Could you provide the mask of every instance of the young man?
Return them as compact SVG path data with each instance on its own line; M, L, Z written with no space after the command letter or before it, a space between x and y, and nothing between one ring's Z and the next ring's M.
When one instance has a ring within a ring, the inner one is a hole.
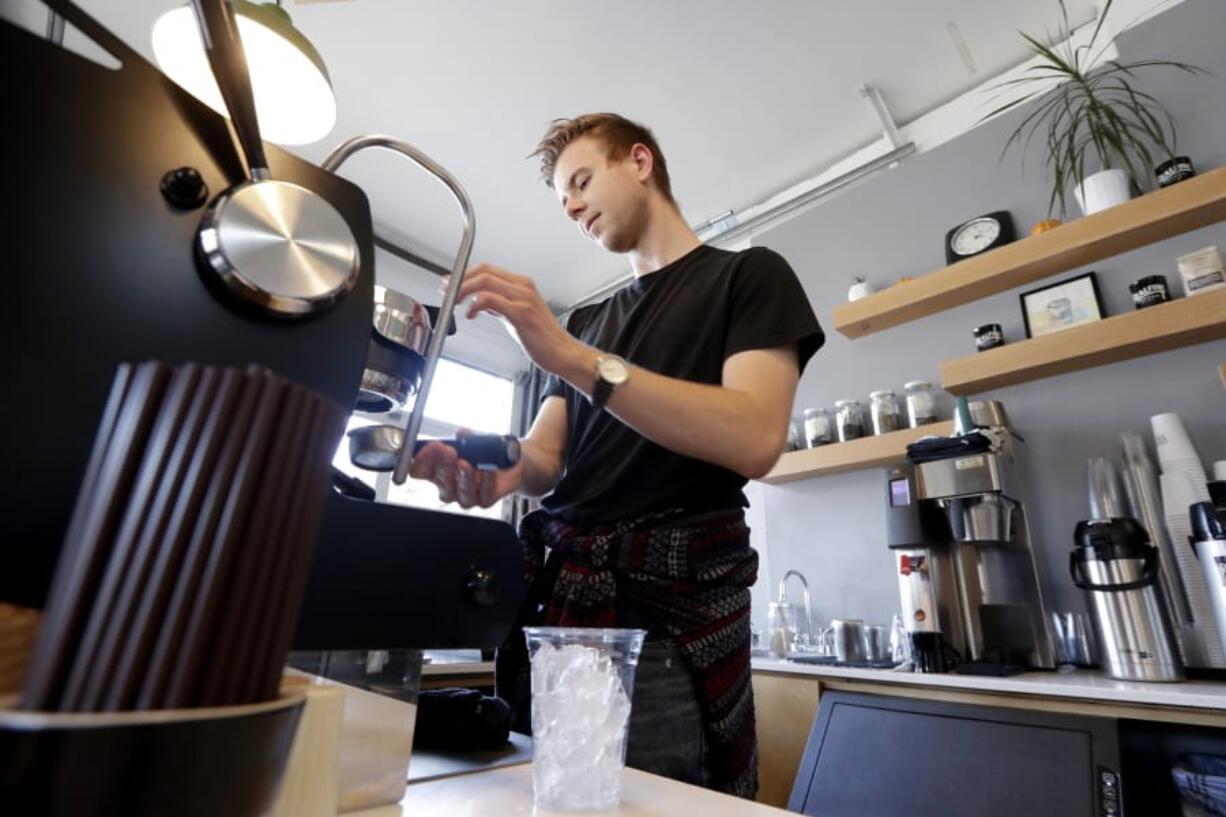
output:
M563 329L529 278L484 263L469 270L459 296L472 299L467 313L493 312L510 323L529 358L548 375L542 402L516 468L492 473L478 471L441 444L426 445L413 462L412 476L433 480L446 501L487 506L511 492L544 497L541 508L520 525L530 587L519 624L640 627L648 632L635 683L627 756L628 765L750 798L756 792L756 750L750 677L749 589L756 577L757 557L745 526L743 484L768 472L784 447L797 381L806 362L823 342L823 334L794 273L779 255L759 247L735 254L703 245L686 224L673 198L665 159L649 130L615 114L594 114L554 122L537 148L544 179L582 233L612 252L628 254L636 279L599 304L575 310ZM522 634L517 630L499 655L498 686L526 725L529 694Z

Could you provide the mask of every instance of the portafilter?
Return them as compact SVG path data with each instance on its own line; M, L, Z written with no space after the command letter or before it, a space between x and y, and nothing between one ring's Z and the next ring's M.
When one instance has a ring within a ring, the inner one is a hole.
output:
M372 335L355 408L373 413L382 413L404 407L410 397L417 391L432 330L431 317L427 307L408 295L377 285L374 289L374 309Z
M391 471L395 468L404 439L404 430L395 425L371 425L348 431L350 458L352 463L359 468L372 471ZM518 439L511 435L476 434L463 437L436 440L453 448L459 456L482 470L504 469L515 465L520 460L520 444ZM424 445L435 440L420 437L415 443L413 453L417 453Z

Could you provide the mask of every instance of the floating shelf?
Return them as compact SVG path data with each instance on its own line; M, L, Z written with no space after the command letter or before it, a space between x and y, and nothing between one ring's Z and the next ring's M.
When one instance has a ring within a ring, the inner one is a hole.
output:
M1121 361L1226 337L1226 290L1218 290L1119 315L969 356L943 361L939 365L941 383L945 390L956 395L967 395Z
M931 435L949 436L954 428L951 420L859 439L791 452L784 453L771 471L759 481L768 484L779 484L815 476L888 465L901 462L905 459L906 446L924 436Z
M860 300L835 307L833 317L835 328L848 338L856 338L965 304L1226 219L1226 166L1148 194L1109 209L1077 219L1045 233L1025 238L909 281L895 285Z

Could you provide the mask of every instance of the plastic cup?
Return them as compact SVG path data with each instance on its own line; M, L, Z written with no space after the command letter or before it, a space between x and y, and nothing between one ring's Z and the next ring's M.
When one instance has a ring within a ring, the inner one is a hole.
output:
M555 812L605 811L619 804L635 671L645 635L644 630L630 629L532 627L524 629L531 661L534 805L538 811Z

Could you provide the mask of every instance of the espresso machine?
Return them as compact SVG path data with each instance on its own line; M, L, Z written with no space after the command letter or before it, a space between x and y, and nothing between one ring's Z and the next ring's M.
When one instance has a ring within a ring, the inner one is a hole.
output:
M232 117L229 121L177 86L146 59L67 0L45 0L52 11L120 64L106 68L44 37L0 19L0 58L6 77L4 97L13 162L4 177L10 215L4 219L6 293L0 332L11 359L6 369L3 448L0 452L0 601L31 608L43 607L112 377L121 362L151 360L265 367L339 404L366 412L405 408L413 391L418 398L393 459L397 482L403 480L420 427L421 411L445 333L432 330L419 311L375 289L375 233L367 195L338 173L343 162L358 150L377 149L410 159L454 193L464 224L463 239L436 325L447 325L473 241L473 210L458 183L420 151L388 137L358 137L342 143L320 167L262 141L249 98L245 66L211 66ZM505 522L371 501L350 491L331 493L316 539L312 570L294 644L300 650L496 647L509 632L522 591L522 567L514 530ZM260 232L270 224L291 230L288 237ZM209 43L225 44L225 30L209 30ZM207 0L211 15L223 3Z
M1000 404L982 404L991 407L983 424L1000 423L991 427L993 444L974 451L948 444L914 462L888 470L885 483L888 545L893 552L903 621L912 643L913 663L917 671L1005 675L1032 669L1054 669L1055 661L1035 566L1024 505L1010 492L1014 485L1014 462L1020 440L1008 430Z

